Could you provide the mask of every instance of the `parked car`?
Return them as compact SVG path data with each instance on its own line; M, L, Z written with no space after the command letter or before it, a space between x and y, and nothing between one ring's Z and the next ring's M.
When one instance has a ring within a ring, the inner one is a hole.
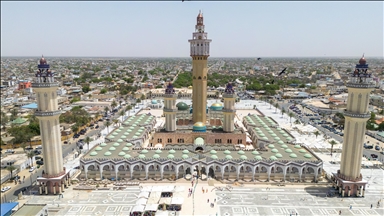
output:
M380 150L380 146L376 145L378 146L375 146L375 150L379 150L378 151Z
M29 146L24 149L26 150L34 150L32 149L34 148Z
M43 157L40 156L35 156L35 160L39 160Z
M12 154L16 152L12 149L8 149L7 148L6 153L11 153Z
M42 149L42 145L40 145L35 148L37 149Z
M36 168L35 167L31 167L29 171L29 172L33 172Z
M6 186L2 188L1 191L1 192L5 192L11 189L11 187L10 186Z
M39 165L44 165L44 162L40 160L41 161L36 161L36 164Z

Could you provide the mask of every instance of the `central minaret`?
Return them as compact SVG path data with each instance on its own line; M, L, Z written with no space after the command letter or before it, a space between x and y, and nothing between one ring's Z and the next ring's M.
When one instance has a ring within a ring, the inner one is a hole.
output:
M44 58L43 56L40 60L37 73L35 75L35 80L32 84L33 89L36 93L38 108L35 114L39 121L41 138L42 140L42 146L44 158L44 167L42 176L37 179L40 185L40 195L44 190L45 194L51 193L52 194L61 193L69 183L69 174L63 165L63 161L59 117L61 113L58 107L57 92L56 92L60 84L54 80L54 74L50 71L50 66Z
M339 193L343 196L364 196L365 186L367 183L363 178L360 172L363 153L363 146L366 129L366 124L371 115L368 108L370 93L374 87L373 79L368 71L368 63L367 65L364 55L357 64L354 72L350 74L349 79L346 85L348 89L348 96L347 107L344 112L345 121L343 146L342 150L340 168L337 173L334 173L334 186L339 189Z
M194 123L200 122L206 124L207 95L207 72L208 74L207 60L209 56L209 45L211 40L207 39L207 34L204 30L203 15L200 11L197 17L197 23L195 27L195 31L193 34L193 39L189 40L190 44L190 56L192 57L193 73L193 91L192 102L193 114L192 118Z

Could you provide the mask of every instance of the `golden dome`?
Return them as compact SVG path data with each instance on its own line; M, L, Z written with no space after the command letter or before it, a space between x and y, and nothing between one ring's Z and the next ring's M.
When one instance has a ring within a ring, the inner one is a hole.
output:
M359 60L359 64L361 65L365 65L366 64L366 60L364 56Z
M222 107L222 104L218 103L215 103L210 106L212 107Z
M201 122L197 122L192 126L197 127L204 127L205 125L205 124Z

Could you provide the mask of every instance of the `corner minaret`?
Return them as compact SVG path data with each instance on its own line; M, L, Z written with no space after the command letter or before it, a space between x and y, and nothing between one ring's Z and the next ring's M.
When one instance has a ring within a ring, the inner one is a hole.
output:
M193 123L198 123L206 124L207 95L207 72L208 74L207 60L209 56L209 45L211 40L207 39L207 34L204 30L203 15L200 11L197 17L197 23L195 27L195 31L193 34L193 39L189 40L190 44L190 56L192 57L193 73L193 88L192 103L193 113L192 117Z
M370 93L374 87L374 83L370 73L368 73L368 65L363 55L359 62L355 67L355 71L349 75L349 80L346 85L348 89L348 96L347 107L344 112L345 121L344 132L344 139L341 157L340 170L336 173L333 174L334 178L334 186L339 189L339 193L343 196L360 196L364 197L365 187L368 181L364 181L360 172L363 153L363 146L366 129L366 123L370 116L368 108Z
M40 193L51 194L61 193L64 189L64 186L68 186L69 182L69 174L63 166L63 162L60 127L59 118L61 112L58 108L58 103L56 91L59 85L59 83L55 81L54 76L50 69L51 68L43 56L38 65L38 70L35 75L35 80L32 84L33 89L36 93L38 108L35 114L39 121L41 138L42 140L42 145L44 160L44 168L42 176L37 179L40 186Z
M233 87L231 83L228 83L226 87L225 91L223 95L224 103L224 107L222 111L224 116L223 131L228 132L233 132L234 130L234 123L235 113L236 111L234 105L235 107L235 103L236 95L234 91Z
M164 99L164 106L163 110L165 117L165 130L168 131L175 131L176 129L176 117L177 109L176 104L177 94L176 94L172 84L170 82L165 90Z

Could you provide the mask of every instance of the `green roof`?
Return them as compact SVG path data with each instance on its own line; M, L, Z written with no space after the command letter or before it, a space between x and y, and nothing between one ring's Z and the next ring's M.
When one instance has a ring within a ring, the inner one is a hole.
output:
M200 137L199 137L195 139L194 144L197 145L204 145L204 139Z

